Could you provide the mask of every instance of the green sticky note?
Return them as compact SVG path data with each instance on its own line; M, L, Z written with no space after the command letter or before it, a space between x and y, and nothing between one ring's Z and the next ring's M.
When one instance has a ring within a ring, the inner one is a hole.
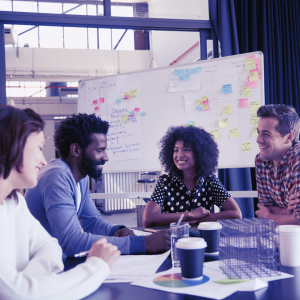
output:
M245 142L243 143L242 144L242 152L248 152L252 150L251 146L251 142Z
M214 139L220 138L219 137L219 130L217 129L218 130L214 130L210 131L210 133Z
M220 119L219 122L219 126L222 128L229 127L228 118L224 118L226 119Z
M227 105L227 106L222 107L223 113L223 115L227 115L232 113L233 112L232 109L231 105Z
M240 135L238 128L233 128L235 129L229 130L231 139L241 136Z
M260 106L260 102L258 101L252 101L254 102L250 102L250 111L257 111Z

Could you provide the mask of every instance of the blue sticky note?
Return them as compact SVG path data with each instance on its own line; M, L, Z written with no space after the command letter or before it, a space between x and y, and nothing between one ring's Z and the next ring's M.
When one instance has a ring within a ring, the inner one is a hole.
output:
M140 115L141 116L145 115L145 112L141 112Z
M196 72L196 68L192 69L191 69L190 73L193 74L197 73Z
M190 74L190 69L185 69L185 74Z
M196 67L196 72L200 72L202 68L203 67Z
M194 121L188 121L187 124L189 125L193 125L194 123Z
M197 106L196 105L195 110L202 110L202 107L201 106Z
M178 75L180 70L176 69L174 71L174 75Z
M128 116L129 114L129 116L134 115L134 111L130 111L132 112L129 112Z
M223 94L227 94L232 92L231 88L231 84L226 84L228 85L223 85L222 88L222 92Z
M184 75L184 70L179 70L179 75Z
M121 99L117 99L116 102L117 103L121 103Z
M179 79L185 79L185 76L183 75L179 75Z
M190 75L185 75L184 78L185 80L189 80L190 79Z

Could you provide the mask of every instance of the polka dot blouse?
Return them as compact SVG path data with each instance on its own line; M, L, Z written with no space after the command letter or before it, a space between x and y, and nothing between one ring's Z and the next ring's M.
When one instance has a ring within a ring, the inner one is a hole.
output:
M159 179L150 200L155 202L161 206L161 213L175 213L191 211L201 206L209 210L213 204L221 206L224 201L232 196L228 193L215 175L210 175L205 178L200 177L196 184L196 188L192 191L189 191L182 179L178 176L174 174L169 174L167 175L162 175Z

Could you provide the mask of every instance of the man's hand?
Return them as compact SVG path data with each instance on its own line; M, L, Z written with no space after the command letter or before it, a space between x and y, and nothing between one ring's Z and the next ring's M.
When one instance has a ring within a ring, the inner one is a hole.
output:
M300 192L295 192L296 190L296 186L292 186L294 187L291 189L289 198L288 203L288 209L290 213L293 213L294 210L298 208L300 201Z
M111 244L107 242L106 238L101 238L101 239L94 243L91 248L88 255L87 259L94 256L99 258L106 262L110 268L111 268L113 264L120 255L122 253L118 250L117 246Z
M260 204L258 204L258 208L260 209L255 212L259 219L260 218L270 219L269 217L271 213L268 207L264 206Z
M119 229L115 232L114 236L118 237L131 236L135 236L134 232L128 228L124 227L126 228Z
M209 215L210 215L210 211L200 206L200 207L197 208L192 211L188 212L188 216L189 220L197 220Z
M171 248L170 234L170 230L168 229L166 230L161 230L150 235L144 237L145 242L145 246L146 252L155 253L161 252L161 253L165 252Z

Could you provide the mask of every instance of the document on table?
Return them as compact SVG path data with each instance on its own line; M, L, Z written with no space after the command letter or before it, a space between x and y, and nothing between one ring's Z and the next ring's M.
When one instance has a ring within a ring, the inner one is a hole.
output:
M166 251L168 252L162 254L156 255L121 255L114 264L111 270L110 274L105 281L105 283L109 283L132 282L153 275L168 256L170 253L170 251Z

